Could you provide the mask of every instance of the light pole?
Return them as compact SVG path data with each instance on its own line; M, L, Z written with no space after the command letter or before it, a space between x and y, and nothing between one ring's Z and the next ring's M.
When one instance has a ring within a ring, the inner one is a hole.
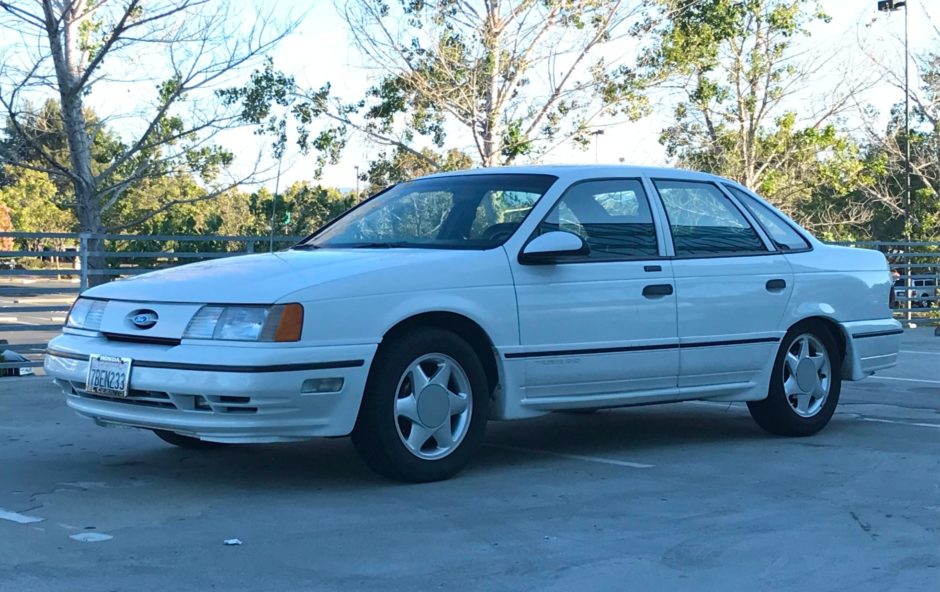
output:
M275 188L272 202L270 226L269 252L273 252L274 237L275 233L277 200L278 196L283 154L278 157L278 167Z
M910 147L910 105L909 68L910 58L909 54L908 17L909 10L907 1L885 0L879 0L877 6L879 11L890 13L904 8L904 55L905 63L904 74L905 108L904 136L905 144L905 190L903 202L905 229L905 239L910 240L909 230L911 198L911 170Z
M878 11L890 13L904 8L904 58L905 62L904 71L905 108L904 129L905 157L905 183L904 194L902 202L904 215L904 238L909 243L911 239L910 231L911 219L911 169L910 146L910 102L909 69L910 58L909 53L908 28L909 14L908 0L878 0L877 5ZM911 268L906 269L905 294L910 298L911 277ZM905 303L907 321L911 321L911 309L912 303L909 301Z
M590 134L594 136L595 152L595 164L599 163L598 162L598 136L602 135L606 132L603 130L595 130Z

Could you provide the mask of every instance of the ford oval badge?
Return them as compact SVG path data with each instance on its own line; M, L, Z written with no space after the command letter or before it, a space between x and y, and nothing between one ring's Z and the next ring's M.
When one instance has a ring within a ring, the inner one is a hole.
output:
M149 310L142 310L133 312L129 319L134 326L140 329L148 329L154 326L157 322L159 317L155 311Z

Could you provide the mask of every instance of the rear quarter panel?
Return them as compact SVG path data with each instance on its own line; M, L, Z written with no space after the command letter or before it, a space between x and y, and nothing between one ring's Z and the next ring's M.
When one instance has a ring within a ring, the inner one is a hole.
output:
M845 345L842 374L844 379L859 380L878 370L895 366L900 345L901 326L893 317L888 303L892 282L886 258L878 251L823 245L817 245L813 251L787 255L794 272L794 292L783 330L808 317L823 317L837 322Z
M888 300L892 283L887 262L883 254L877 251L817 244L812 251L786 255L794 271L794 287L790 309L783 319L785 329L805 318L816 316L828 317L841 323L856 321L892 318Z

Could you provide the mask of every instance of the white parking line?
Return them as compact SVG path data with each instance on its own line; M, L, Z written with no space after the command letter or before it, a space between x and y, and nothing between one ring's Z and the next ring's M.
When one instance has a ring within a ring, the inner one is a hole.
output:
M654 465L639 463L599 457L571 454L545 450L495 444L487 444L488 447L520 452L525 452L545 455L574 460L578 460L603 464L633 468L640 469L652 468Z
M936 384L940 385L940 381L935 380L903 378L895 377L879 376L871 376L870 378L881 380L912 382L921 383Z
M940 424L925 423L917 422L911 422L895 420L874 418L860 417L864 421L884 423L922 427L934 428L935 429L940 429Z
M0 509L0 519L1 519L21 524L28 524L45 521L44 518L35 517L22 514L1 508Z
M900 353L911 354L929 355L940 356L940 352L930 352L911 350L900 350Z

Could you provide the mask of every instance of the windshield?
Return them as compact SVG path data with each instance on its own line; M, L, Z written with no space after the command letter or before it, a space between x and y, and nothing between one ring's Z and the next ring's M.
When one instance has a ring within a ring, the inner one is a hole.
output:
M516 174L489 174L460 175L420 179L400 184L354 208L300 244L297 248L382 248L405 247L460 249L486 249L500 245L511 236L538 200L558 178L548 175Z

